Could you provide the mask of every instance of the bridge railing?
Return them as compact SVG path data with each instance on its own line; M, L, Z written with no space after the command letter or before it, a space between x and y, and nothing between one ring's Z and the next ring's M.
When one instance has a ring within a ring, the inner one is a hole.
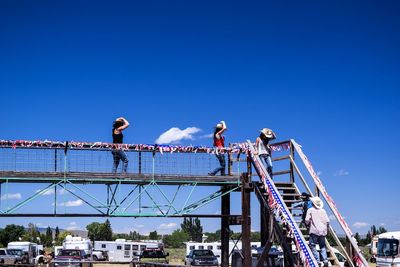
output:
M234 145L228 148L220 149L203 146L182 146L176 145L170 146L147 144L115 144L95 142L96 143L80 142L74 142L9 140L0 140L0 171L21 172L37 172L60 173L85 172L90 173L112 173L113 165L113 158L112 151L121 150L126 154L129 161L127 172L129 174L145 174L188 175L205 176L219 165L216 154L224 153L226 161L226 173L229 175L238 175L238 169L240 169L240 162L232 162L230 159L243 152L239 144ZM123 162L120 161L117 173L121 173Z

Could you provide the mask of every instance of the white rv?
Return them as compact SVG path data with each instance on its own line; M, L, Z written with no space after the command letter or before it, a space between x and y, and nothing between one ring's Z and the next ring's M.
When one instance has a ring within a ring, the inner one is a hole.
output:
M400 249L399 245L400 237L400 230L395 232L389 232L383 233L378 236L378 240L376 260L377 267L385 266L396 267L394 266L400 267Z
M191 242L186 242L186 255L188 255L189 254L191 250L198 249L208 249L212 251L213 251L214 255L218 257L219 264L221 264L221 242L195 242L189 241ZM233 250L241 250L242 248L242 244L240 240L236 245L233 241L229 241L229 253ZM256 248L261 246L261 242L251 242L252 253L255 253ZM232 256L232 255L230 255L229 261L231 264Z
M38 245L35 243L30 242L26 241L17 241L13 242L9 242L7 248L10 249L21 249L23 252L27 257L27 262L24 263L35 264L35 259L38 254ZM25 260L24 256L23 257Z
M138 260L141 251L147 248L157 248L162 247L162 244L158 242L134 241L123 239L117 239L114 241L95 241L94 246L95 250L107 251L109 261L118 262L130 262L134 260Z

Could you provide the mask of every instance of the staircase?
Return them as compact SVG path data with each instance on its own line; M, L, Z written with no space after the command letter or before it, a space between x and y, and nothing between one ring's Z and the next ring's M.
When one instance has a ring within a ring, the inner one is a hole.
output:
M274 173L274 177L280 175L290 174L290 181L273 181L269 175L260 159L256 154L252 143L248 140L249 158L261 181L258 192L262 196L258 196L261 205L268 204L268 207L276 217L276 221L280 226L284 225L289 235L293 236L294 245L292 245L292 251L297 251L299 255L298 262L303 266L318 266L318 265L308 245L308 232L304 225L300 225L302 218L302 206L295 207L295 204L301 203L300 195L300 191L294 180L294 173L296 170L307 192L312 193L304 178L300 172L293 159L293 150L290 156L283 157L277 160L289 159L291 168L288 170L279 171ZM357 266L362 266L367 267L368 264L362 255L357 245L353 240L351 231L345 223L339 212L329 196L315 172L314 172L310 163L302 151L300 146L292 140L290 142L290 148L297 152L313 179L319 192L321 192L322 196L326 201L336 217L344 230L352 247L353 254L349 257L332 228L329 229L337 244L343 251L347 259L348 265L352 267ZM339 262L329 243L327 241L327 252L330 263L334 266L339 266Z

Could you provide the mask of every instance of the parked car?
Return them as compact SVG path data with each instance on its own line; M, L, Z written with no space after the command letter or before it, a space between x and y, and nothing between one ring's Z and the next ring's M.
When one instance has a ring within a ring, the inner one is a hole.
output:
M74 249L64 249L60 250L58 255L55 257L54 261L54 265L57 266L65 266L80 267L82 262L86 261L86 259L91 256L87 254L86 254L84 250Z
M190 266L218 266L218 256L215 256L212 250L206 249L195 249L190 251L190 252L186 257L185 261L185 265Z
M97 250L93 250L92 253L93 261L104 261L108 260L108 255L106 251Z
M21 262L21 256L19 255L15 255L14 256L13 251L9 251L8 249L4 248L0 248L0 263L3 264L15 264ZM22 256L22 252L21 250L21 254Z
M147 248L142 250L139 256L139 261L152 262L168 263L167 257L169 256L169 253L167 253L161 248Z

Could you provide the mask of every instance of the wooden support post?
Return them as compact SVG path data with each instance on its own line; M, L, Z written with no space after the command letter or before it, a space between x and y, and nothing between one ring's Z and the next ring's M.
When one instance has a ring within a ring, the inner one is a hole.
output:
M291 183L292 183L296 182L293 180L295 180L294 175L294 170L293 165L291 161L289 161L290 165L290 179ZM294 148L292 142L290 142L290 155L292 158L294 162L295 155L294 152Z
M221 198L221 215L223 215L221 218L221 267L228 267L229 265L229 235L230 231L229 224L230 206L230 195L229 193L224 195ZM222 188L225 192L226 191L230 188L226 187L222 187Z
M138 156L138 173L141 174L142 172L142 153L143 152L139 151Z
M243 261L243 266L251 266L252 261L251 252L251 229L250 206L250 192L251 194L250 176L246 173L241 174L241 179L242 189L241 188L242 195L242 253L244 258Z

